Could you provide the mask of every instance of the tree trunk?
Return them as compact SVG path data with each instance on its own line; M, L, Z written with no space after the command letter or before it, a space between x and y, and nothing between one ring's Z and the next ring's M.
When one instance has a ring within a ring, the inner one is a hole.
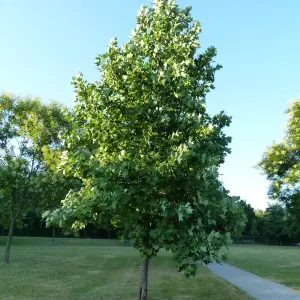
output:
M54 243L55 239L55 227L53 227L52 234L52 243Z
M108 234L108 238L110 241L111 237L111 233L109 229Z
M141 269L141 273L140 275L141 277L140 284L138 292L138 300L147 300L148 298L148 276L149 264L150 260L151 259L147 258L146 259L142 261Z
M12 241L12 239L14 231L15 223L15 219L13 218L11 218L11 222L7 239L6 249L5 252L4 263L7 264L9 263L10 253Z

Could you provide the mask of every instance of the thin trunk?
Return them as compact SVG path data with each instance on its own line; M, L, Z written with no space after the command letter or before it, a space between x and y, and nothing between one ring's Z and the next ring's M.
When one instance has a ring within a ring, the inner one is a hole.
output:
M55 227L53 227L52 234L52 243L54 243L55 239Z
M4 259L4 263L7 264L9 263L11 246L12 242L12 239L14 231L16 220L20 212L21 208L20 206L20 210L16 213L18 214L14 214L14 211L17 200L18 194L17 196L17 191L16 187L13 187L12 191L11 200L11 209L10 214L11 218L9 219L11 220L10 225L9 232L7 238L7 242L6 246Z
M138 294L138 300L147 300L148 298L148 275L150 259L148 258L147 258L142 261L141 270L141 277L139 289Z
M14 231L15 223L15 219L13 218L11 218L11 222L7 239L6 249L5 250L4 263L7 264L9 263L10 255L11 246L12 242L12 239Z
M108 238L110 241L111 237L111 233L109 229L108 234Z

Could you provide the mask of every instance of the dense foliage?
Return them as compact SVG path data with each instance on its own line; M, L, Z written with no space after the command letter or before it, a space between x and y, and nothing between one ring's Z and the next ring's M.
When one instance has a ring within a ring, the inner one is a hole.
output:
M72 127L66 138L68 149L63 155L63 169L84 182L80 192L69 193L63 204L62 209L46 214L47 220L63 223L71 217L74 229L81 229L89 222L102 222L113 216L113 223L122 228L123 236L131 240L144 258L149 259L156 255L160 249L172 250L179 269L188 276L195 275L197 261L207 264L215 259L220 260L223 254L222 250L230 241L230 232L239 231L243 224L243 215L239 205L227 195L218 179L218 168L229 151L230 138L224 134L223 129L230 124L230 119L223 111L213 117L207 113L205 99L207 93L213 88L214 76L220 66L212 63L217 51L213 46L198 54L200 23L192 20L190 7L181 9L171 0L156 0L152 8L143 6L137 16L137 25L126 44L119 46L116 38L112 39L105 54L97 56L96 65L100 72L101 80L91 83L87 82L80 72L74 79L76 98Z
M30 210L40 211L58 206L60 201L64 198L69 189L69 185L66 185L67 180L62 176L56 176L52 169L53 158L58 155L55 151L59 151L61 143L60 135L69 125L65 116L67 112L65 108L53 102L48 105L44 104L38 99L17 97L10 94L0 94L0 224L5 227L9 227L8 243L4 262L8 262L12 235L16 224L21 221L26 213Z
M288 109L289 119L284 140L278 143L274 143L265 153L259 164L259 166L263 171L270 183L269 194L271 198L279 200L286 205L290 212L299 218L300 206L300 101L298 100L292 103Z
M255 227L255 211L253 207L248 203L244 200L243 200L238 196L234 196L233 198L235 202L236 202L240 205L243 210L245 214L245 220L246 218L245 226L242 232L242 235L249 236L254 235Z
M246 218L246 225L242 234L242 236L237 236L234 238L238 241L242 240L250 242L253 240L259 243L268 243L288 245L293 245L300 240L300 232L297 217L293 214L291 214L289 210L282 205L277 203L270 204L264 211L260 210L256 210L249 204L242 200L238 202L244 210Z

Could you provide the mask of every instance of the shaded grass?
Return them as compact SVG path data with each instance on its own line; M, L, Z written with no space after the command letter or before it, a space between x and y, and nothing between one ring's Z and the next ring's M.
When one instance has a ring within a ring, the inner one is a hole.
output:
M283 284L295 289L300 290L300 248L289 246L278 246L256 245L233 245L230 250L228 263L263 277Z
M121 246L119 241L66 239L57 239L55 245L51 245L51 238L15 238L12 250L11 265L0 264L0 298L9 300L16 299L29 300L42 299L46 300L51 299L65 300L72 299L131 300L136 298L139 279L140 259L137 252L130 247ZM149 279L149 300L188 300L204 299L217 300L228 300L232 299L241 300L250 299L239 290L211 273L207 268L202 267L195 278L188 280L181 274L176 271L169 253L162 252L159 257L151 261ZM4 241L0 239L0 253L4 251Z

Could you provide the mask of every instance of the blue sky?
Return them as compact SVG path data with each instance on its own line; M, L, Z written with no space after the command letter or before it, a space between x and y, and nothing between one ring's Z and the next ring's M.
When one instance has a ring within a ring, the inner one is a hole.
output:
M230 0L226 1L178 0L180 6L193 5L192 16L201 22L203 32L199 38L203 48L213 44L218 50L217 62L223 64L223 68L216 76L216 90L211 93L207 100L208 110L213 113L224 110L234 118L228 133L233 137L232 150L221 170L223 182L232 194L239 195L257 208L265 208L267 204L267 181L254 167L267 146L283 137L286 118L285 111L290 101L300 95L300 61L299 57L300 41L299 37L300 27L300 1L296 0L283 1L279 0L250 1ZM73 89L70 83L77 71L82 71L88 80L96 80L100 77L94 67L95 54L104 52L111 37L116 36L121 43L127 41L130 31L135 25L135 15L141 4L150 4L150 0L87 0L53 0L49 1L31 0L0 0L0 26L1 30L0 63L0 90L26 95L41 96L45 101L53 99L68 105L72 105Z

